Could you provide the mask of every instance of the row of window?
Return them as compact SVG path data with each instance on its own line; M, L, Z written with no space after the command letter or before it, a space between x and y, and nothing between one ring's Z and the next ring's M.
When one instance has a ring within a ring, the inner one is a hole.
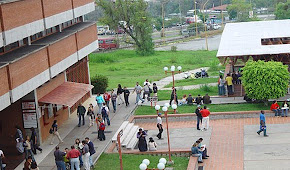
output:
M33 42L42 38L50 35L65 29L71 26L80 22L82 22L82 17L83 16L79 17L61 24L62 25L60 25L47 29L46 30L35 34L29 37L27 37L21 40L10 44L0 48L0 55L1 55L5 53L9 52L18 48L27 45L29 45L29 43Z
M290 44L290 37L283 37L281 38L271 38L261 39L261 44L264 45L271 45L286 44Z

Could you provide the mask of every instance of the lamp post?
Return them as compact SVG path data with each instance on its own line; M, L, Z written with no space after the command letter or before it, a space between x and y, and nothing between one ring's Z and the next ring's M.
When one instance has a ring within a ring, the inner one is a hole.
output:
M222 28L223 26L223 9L221 8L221 12L222 24ZM223 5L223 0L221 0L221 6Z
M175 90L174 95L174 103L177 104L176 101L176 90L174 89L175 87L175 81L174 77L175 73L181 73L181 71L182 67L180 66L177 67L177 70L179 71L175 71L175 66L171 66L170 71L171 71L173 82L172 80L173 84L172 89ZM168 67L164 67L165 74L167 74L168 70Z
M157 167L156 169L154 168L146 168L149 166L150 162L148 159L144 159L140 165L139 164L139 169L142 170L164 170L165 168L166 162L167 162L165 158L160 158L159 161L158 165L157 163Z
M120 170L123 170L123 163L122 159L121 144L120 139L123 134L123 130L121 130L118 134L117 136L118 146L119 159L120 163Z
M209 0L208 0L204 3L203 8L203 12L204 26L205 36L206 44L206 48L208 52L208 46L207 33L207 25L205 23L205 13L204 8L205 10L205 5L207 4Z
M170 111L168 111L169 103L165 103L163 107L162 106L162 111L164 112L166 120L167 137L168 139L168 149L169 159L168 164L173 164L173 162L171 158L170 140L169 132L168 117L168 112L172 112ZM178 105L174 104L170 107L172 107L174 113L176 113L177 106ZM155 108L157 112L157 114L160 108L160 106L158 105L156 105Z

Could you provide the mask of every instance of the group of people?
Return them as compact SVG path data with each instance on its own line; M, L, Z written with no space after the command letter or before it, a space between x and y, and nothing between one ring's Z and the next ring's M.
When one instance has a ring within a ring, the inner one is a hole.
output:
M209 95L207 94L202 97L201 96L199 93L198 96L195 98L194 99L190 93L188 96L188 98L186 94L184 94L182 99L180 103L179 102L179 106L184 105L191 105L195 104L199 105L204 104L210 104L212 102Z
M281 106L283 107L280 107L276 100L274 100L270 108L270 110L274 112L276 117L288 117L289 104L288 103L286 100L283 102Z
M229 72L224 80L222 75L221 74L218 80L218 91L219 95L224 96L226 93L225 84L227 87L227 89L228 95L232 95L234 93L233 90L233 84L241 84L241 78L240 80L241 74L239 70L238 72L230 73Z
M74 146L73 144L70 149L66 148L65 149L64 151L61 151L57 145L54 152L55 162L58 170L66 170L66 167L70 167L71 170L80 170L80 167L84 167L85 170L90 170L90 168L94 166L93 165L92 157L95 153L94 145L92 141L87 137L83 140L77 139L76 138Z
M146 131L144 131L141 127L137 133L138 143L138 148L140 152L144 152L148 151L149 148L149 151L156 151L157 149L157 145L153 138L151 136L149 139L148 145L146 139L147 135Z
M209 118L210 112L207 108L207 106L205 106L204 105L203 110L200 105L198 105L195 111L197 118L197 130L205 131L209 129ZM201 127L200 125L201 122Z
M206 145L204 145L202 144L203 140L203 138L199 138L192 146L191 148L191 152L193 156L198 157L198 163L203 163L203 159L208 159L209 156L207 154L207 150Z

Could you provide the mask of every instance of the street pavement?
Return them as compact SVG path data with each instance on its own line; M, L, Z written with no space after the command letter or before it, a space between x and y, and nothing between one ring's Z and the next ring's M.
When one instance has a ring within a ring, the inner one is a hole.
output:
M205 38L199 38L191 41L180 43L170 45L161 47L155 48L155 50L160 51L167 51L171 49L171 46L176 46L178 51L189 51L202 50L206 50L206 43ZM208 44L209 50L218 50L218 49L220 42L221 38L221 34L213 36L209 37L208 38Z

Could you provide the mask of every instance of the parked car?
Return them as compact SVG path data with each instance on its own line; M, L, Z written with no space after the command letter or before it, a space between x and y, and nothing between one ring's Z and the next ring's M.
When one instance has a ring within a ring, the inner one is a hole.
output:
M115 49L119 48L119 45L114 37L109 37L111 38L99 38L98 40L99 46L99 50Z
M214 30L217 30L221 28L221 26L217 24L213 24L212 26Z

